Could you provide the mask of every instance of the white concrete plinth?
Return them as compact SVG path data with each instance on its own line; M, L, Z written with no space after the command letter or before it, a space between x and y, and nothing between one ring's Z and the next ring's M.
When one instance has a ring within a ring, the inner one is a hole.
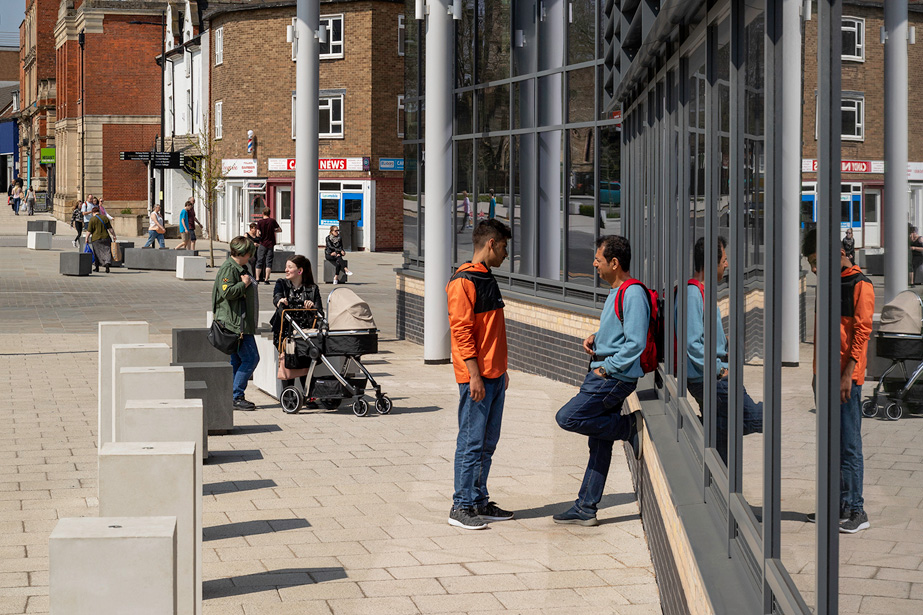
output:
M195 256L178 256L176 259L176 276L178 279L191 280L203 280L207 279L206 275L206 258Z
M129 399L121 411L122 415L116 420L120 427L117 442L174 442L195 441L201 458L205 458L207 434L204 418L204 409L201 399L148 400L143 401ZM196 466L201 475L201 463Z
M52 233L41 231L28 231L27 240L27 248L34 250L50 250L52 245Z
M67 518L59 520L49 538L49 578L50 612L55 615L121 615L128 612L139 615L176 614L176 516L140 517L101 517Z
M184 371L182 367L176 366L158 366L154 367L119 367L115 390L118 392L113 408L111 429L112 436L110 441L117 442L126 441L120 436L122 410L129 399L139 401L162 400L185 400L185 392ZM188 438L193 442L198 438Z
M109 362L111 374L108 379L111 383L108 398L111 402L106 407L100 406L98 442L100 448L102 443L114 441L112 429L116 404L115 401L119 399L120 382L119 369L130 367L158 367L169 366L171 361L171 349L167 344L161 343L150 344L146 343L134 344L113 344L110 351Z
M114 375L112 367L112 346L116 344L130 344L147 343L149 339L149 326L147 322L108 322L99 322L98 329L98 377L97 386L99 423L97 448L101 448L103 442L111 441L111 424L113 399L112 395Z
M202 484L195 467L202 466L193 442L117 442L104 444L99 454L99 516L176 516L177 615L201 615L202 599L201 555L202 551Z
M255 338L260 360L253 374L253 385L277 400L280 396L282 388L282 382L278 378L278 351L274 346L271 338L256 334Z

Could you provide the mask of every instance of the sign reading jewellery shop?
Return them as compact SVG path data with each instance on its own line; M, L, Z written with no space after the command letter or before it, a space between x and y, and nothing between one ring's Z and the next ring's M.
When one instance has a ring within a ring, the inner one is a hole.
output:
M222 175L226 177L256 177L258 174L257 161L252 159L222 159Z

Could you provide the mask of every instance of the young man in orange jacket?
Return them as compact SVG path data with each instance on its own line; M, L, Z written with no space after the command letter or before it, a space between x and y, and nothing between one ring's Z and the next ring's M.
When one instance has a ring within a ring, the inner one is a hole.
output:
M870 527L867 514L864 510L863 489L863 477L864 463L862 450L860 397L866 369L868 340L871 334L875 300L873 285L857 266L852 264L845 252L841 247L840 368L840 407L841 419L840 460L841 484L840 513L840 532L855 533ZM812 272L817 273L817 250L816 231L812 229L805 237L802 247L802 254L808 259ZM808 521L816 521L814 514L808 514ZM816 373L816 352L814 369Z
M446 288L451 334L451 355L460 394L458 414L459 428L455 460L453 505L448 520L449 525L471 530L486 529L486 521L500 521L513 518L513 513L502 509L489 500L487 486L492 457L499 439L505 393L509 380L507 372L507 345L502 297L490 268L499 267L507 257L507 243L511 236L510 228L496 220L487 220L478 224L473 233L474 254L471 262L463 264L451 278Z

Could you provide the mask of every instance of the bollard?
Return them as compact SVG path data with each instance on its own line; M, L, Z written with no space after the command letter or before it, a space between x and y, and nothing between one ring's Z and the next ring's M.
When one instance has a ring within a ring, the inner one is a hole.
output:
M194 441L201 458L205 458L201 453L205 448L206 437L204 426L204 415L202 399L137 400L129 399L121 411L119 436L115 442L177 442ZM201 462L197 467L198 479L201 483Z
M27 248L33 250L50 250L52 246L52 233L41 231L28 231L27 238Z
M118 393L113 406L111 429L111 442L124 441L119 435L119 417L128 399L139 400L185 399L184 373L182 367L160 366L150 366L148 367L124 367L118 368L118 375L116 379L116 389Z
M108 405L100 408L98 440L98 448L104 443L114 441L112 429L115 408L120 388L119 370L124 367L149 367L168 366L171 352L169 346L163 343L150 344L146 343L134 344L113 344L110 351L111 379L110 389L108 398L112 400Z
M128 612L138 615L177 614L176 516L137 517L101 517L67 518L59 520L49 538L49 584L50 612L54 615L122 615Z
M98 329L98 380L97 384L98 406L98 415L101 422L104 416L108 418L111 424L111 410L113 402L112 394L114 375L112 368L112 358L111 347L116 344L147 343L149 339L149 326L147 322L108 322L99 322ZM111 441L111 426L100 423L98 427L98 448L102 447L103 441L101 437L104 433L108 434Z
M207 279L206 266L206 258L195 256L179 256L176 260L176 278L186 280L203 280Z
M202 551L202 485L197 479L196 466L202 466L193 442L117 442L104 444L99 456L99 516L146 516L171 515L176 517L177 615L200 615L202 599L201 555Z

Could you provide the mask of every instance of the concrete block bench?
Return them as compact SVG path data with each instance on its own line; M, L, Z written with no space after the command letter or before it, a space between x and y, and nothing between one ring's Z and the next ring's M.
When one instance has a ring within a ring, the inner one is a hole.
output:
M126 612L126 605L131 605L131 612L140 615L176 614L176 516L62 518L56 525L49 538L49 576L50 612L72 615L119 615Z
M207 455L203 454L207 445L207 436L204 429L203 405L201 399L170 399L164 400L128 401L122 411L121 424L122 425L119 442L178 442L193 441L200 452L200 457L204 459ZM204 389L204 383L196 383ZM201 464L198 464L199 471L201 474Z
M33 220L27 222L27 232L36 231L47 232L53 235L56 234L56 220Z
M60 253L59 270L60 275L75 276L86 276L90 275L92 268L92 255L87 253L77 252L64 252Z
M124 259L124 266L129 269L155 270L166 271L175 271L177 266L177 257L182 256L196 256L198 252L190 250L180 250L132 248L125 250Z
M209 328L173 328L172 333L172 362L179 365L190 363L201 363L220 362L229 363L230 357L213 347L207 340Z
M217 362L205 362L173 363L174 366L182 366L185 376L185 394L187 399L201 398L203 402L205 427L208 434L217 435L225 435L234 429L234 423L232 393L233 389L233 370L228 360ZM190 386L198 382L204 383L205 390L200 392Z
M271 268L271 272L276 273L281 273L285 271L285 265L288 259L294 256L295 252L288 250L274 250L273 261Z
M207 279L206 266L206 258L195 256L180 256L176 258L176 278L186 280L203 280Z
M51 250L53 233L42 231L29 231L27 237L27 248L33 250Z
M176 516L176 601L178 615L197 615L201 613L202 589L201 561L202 545L202 502L201 461L194 441L177 442L117 442L104 444L99 453L99 513L101 517L158 516Z
M332 284L335 276L336 266L326 259L324 259L323 278L324 283L328 284ZM338 284L346 283L347 279L347 276L345 272L341 272L339 277ZM348 266L348 262L344 259L344 265Z

